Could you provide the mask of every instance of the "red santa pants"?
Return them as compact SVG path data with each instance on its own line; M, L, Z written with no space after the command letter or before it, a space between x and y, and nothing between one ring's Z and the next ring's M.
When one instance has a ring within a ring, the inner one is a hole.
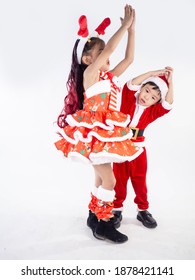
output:
M130 179L136 196L135 197L134 201L137 205L140 210L144 210L148 209L149 205L147 198L147 186L146 182L147 164L147 157L146 150L147 149L143 148L144 150L137 158L132 161L127 161L123 163L114 163L113 166L113 170L116 178L115 193L116 191L114 203L114 208L118 208L123 207L123 202L125 201L127 194L127 184L129 179Z

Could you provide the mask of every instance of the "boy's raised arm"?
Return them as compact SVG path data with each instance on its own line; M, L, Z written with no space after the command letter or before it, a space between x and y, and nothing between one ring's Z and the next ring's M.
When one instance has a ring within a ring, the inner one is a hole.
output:
M174 100L173 93L173 78L172 80L173 72L173 68L169 67L166 67L166 71L167 70L165 74L168 84L168 91L165 97L165 100L170 104L172 104Z
M151 71L147 72L136 77L132 79L132 84L134 85L138 85L142 84L142 82L152 76L154 76L165 75L165 74L167 70L165 67L164 69Z

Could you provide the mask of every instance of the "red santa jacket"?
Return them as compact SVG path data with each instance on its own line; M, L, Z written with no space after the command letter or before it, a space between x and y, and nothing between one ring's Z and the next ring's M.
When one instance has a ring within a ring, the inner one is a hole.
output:
M141 86L133 85L131 84L131 80L124 85L122 92L122 97L120 111L126 114L129 114L131 119L130 126L139 128L141 130L145 129L147 126L158 118L166 114L172 109L172 105L167 102L164 99L160 102L148 107L142 106L137 103L137 98ZM137 139L132 141L139 142L143 142L145 138L144 136L139 136L141 137L137 137Z

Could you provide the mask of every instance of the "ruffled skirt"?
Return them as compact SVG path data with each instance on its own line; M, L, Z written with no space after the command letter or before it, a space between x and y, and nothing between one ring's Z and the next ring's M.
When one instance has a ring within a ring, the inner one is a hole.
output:
M68 115L66 119L68 125L58 133L60 135L61 139L55 143L56 148L61 151L62 151L65 157L90 163L94 165L106 163L130 161L136 158L143 150L135 146L133 142L129 139L132 137L132 132L128 125L130 121L130 116L118 111L100 111L92 112L81 110L72 115Z

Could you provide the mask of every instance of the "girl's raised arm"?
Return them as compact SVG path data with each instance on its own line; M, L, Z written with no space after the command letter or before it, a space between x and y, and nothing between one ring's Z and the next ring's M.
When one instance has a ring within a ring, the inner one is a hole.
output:
M118 45L128 28L131 26L132 22L132 13L131 15L132 9L130 5L126 5L124 9L124 19L123 19L121 27L117 30L115 34L110 38L105 47L101 53L94 62L89 65L85 71L85 75L89 75L93 77L94 75L96 76L99 69L105 64L107 60L114 51Z
M131 25L128 29L128 36L126 49L124 58L118 65L114 67L114 69L109 72L112 72L115 76L119 76L125 72L125 71L133 61L134 59L135 41L135 10L131 8L131 13L132 21ZM121 24L123 20L121 17Z

